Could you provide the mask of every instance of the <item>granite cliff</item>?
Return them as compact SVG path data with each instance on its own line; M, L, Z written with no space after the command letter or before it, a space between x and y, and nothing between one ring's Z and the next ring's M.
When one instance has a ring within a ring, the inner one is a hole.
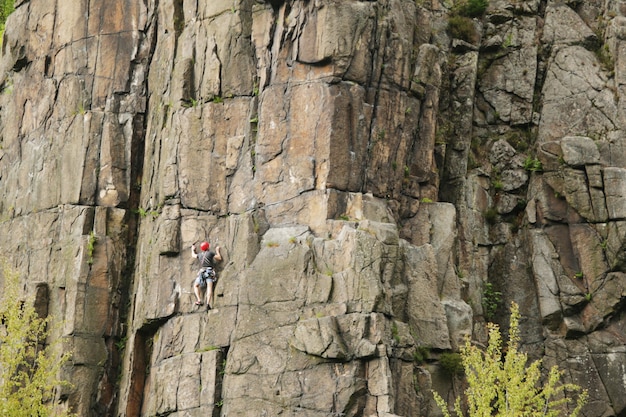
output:
M430 389L451 396L461 383L441 362L468 335L485 343L487 321L496 321L506 329L508 304L516 300L522 311L523 348L546 365L560 365L566 379L591 391L584 416L626 416L626 9L626 1L490 0L487 10L476 15L463 11L451 0L268 0L131 0L83 1L18 0L4 33L0 66L0 249L23 279L24 297L54 318L53 337L74 354L62 373L74 386L58 391L56 402L82 416L363 416L394 417L437 416ZM197 267L189 252L190 245L206 239L223 251L212 311L196 307L190 285Z

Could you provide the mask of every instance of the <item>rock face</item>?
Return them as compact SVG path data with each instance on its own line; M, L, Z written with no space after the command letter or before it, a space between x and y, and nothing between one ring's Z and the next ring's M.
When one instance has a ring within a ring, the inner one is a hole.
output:
M452 1L425 0L334 1L110 0L106 2L19 0L7 23L0 64L0 248L23 278L25 299L33 300L58 323L52 333L73 356L62 372L73 385L58 392L55 401L82 416L367 416L388 417L439 416L430 389L452 396L453 384L438 360L442 353L456 351L467 335L485 343L487 320L506 326L509 302L521 305L523 344L532 357L565 369L565 379L590 389L585 416L626 415L626 124L625 1L492 0L482 17L464 18L466 32L455 30L459 17ZM198 269L189 247L208 238L223 254L211 311L195 306L191 283Z

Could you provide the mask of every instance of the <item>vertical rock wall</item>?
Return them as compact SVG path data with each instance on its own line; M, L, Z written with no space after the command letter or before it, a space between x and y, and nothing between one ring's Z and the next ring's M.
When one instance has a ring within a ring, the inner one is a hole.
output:
M62 372L75 386L58 392L56 401L83 416L436 416L430 388L451 396L457 386L439 361L443 353L454 352L467 334L484 343L487 319L506 325L507 305L514 300L522 306L524 346L534 357L566 369L565 378L591 389L587 416L623 415L626 411L623 300L626 290L623 231L626 160L623 146L622 55L626 6L621 2L492 1L483 16L463 19L465 32L454 29L459 17L453 1L426 0L332 1L115 0L106 2L18 0L3 39L0 105L0 247L23 278L25 298L47 285L49 313L59 325L53 333L74 356ZM223 252L212 310L195 307L191 284L197 268L188 248L207 238Z
M72 407L78 415L112 415L116 408L124 316L130 299L128 292L133 267L136 221L131 208L137 206L137 179L141 177L147 92L145 78L150 48L145 42L148 25L146 6L133 1L106 2L106 6L84 2L16 1L16 10L9 18L2 45L0 176L2 197L0 201L0 236L3 255L22 276L26 295L42 283L48 285L48 310L58 325L53 328L53 336L62 340L61 349L73 351L73 357L63 374L75 387L58 393L61 402Z

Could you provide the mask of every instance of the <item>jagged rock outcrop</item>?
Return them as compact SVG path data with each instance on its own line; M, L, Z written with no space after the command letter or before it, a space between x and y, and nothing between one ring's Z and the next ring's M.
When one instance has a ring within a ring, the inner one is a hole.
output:
M430 390L452 397L455 385L439 360L442 353L455 352L467 335L485 343L487 320L507 326L507 305L514 300L521 306L523 347L533 357L565 369L565 380L585 386L591 393L585 416L617 416L626 414L626 346L624 309L626 293L626 149L624 145L625 1L492 0L482 17L461 16L452 1L426 0L333 1L113 0L107 2L20 0L7 23L0 63L0 248L24 280L24 294L59 324L52 332L74 356L62 373L74 385L59 391L54 401L82 416L438 416ZM191 284L197 269L189 246L207 238L223 252L212 310L195 307Z

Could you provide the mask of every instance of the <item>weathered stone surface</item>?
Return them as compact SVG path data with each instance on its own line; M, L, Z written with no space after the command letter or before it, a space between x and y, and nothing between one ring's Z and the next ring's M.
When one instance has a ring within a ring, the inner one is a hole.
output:
M611 400L613 407L617 412L621 412L626 409L623 393L625 388L624 382L613 378L616 372L619 373L624 367L623 361L624 357L624 349L622 345L612 332L617 331L623 326L623 320L621 319L608 329L595 332L588 337L590 352L594 355L594 361Z
M596 136L601 137L614 128L617 110L613 95L606 87L607 77L597 63L597 58L593 53L580 46L557 46L553 52L554 56L547 69L543 92L543 106L538 135L540 142L554 140L566 136Z
M447 185L441 189L441 196L444 201L456 202L464 190L465 178L467 170L471 138L465 133L471 130L473 115L472 105L474 98L477 73L478 52L472 51L455 58L454 66L451 70L454 95L451 99L454 107L453 118L447 120L444 129L447 134L444 170L441 181Z
M473 310L468 304L461 300L447 300L443 299L442 303L445 309L447 320L447 324L450 334L451 349L457 350L463 345L467 337L471 337L473 328Z
M376 351L376 341L373 342L362 337L367 333L367 316L357 316L355 318L335 316L309 319L299 322L295 330L292 345L298 349L308 354L328 358L347 361L357 357L365 357L372 356ZM344 323L346 318L353 323Z
M626 261L626 248L622 244L626 231L626 224L622 221L618 221L609 223L606 240L605 241L607 261L611 267L612 270L619 270L623 272L625 271L624 261Z
M576 213L593 222L607 221L608 217L607 202L611 200L605 197L605 182L603 176L603 168L599 165L601 161L600 153L596 144L590 138L582 137L566 137L559 141L549 142L541 145L541 152L539 156L543 169L549 172L544 176L545 180L559 197L565 197L567 202ZM558 207L554 203L549 206ZM580 170L584 167L584 172Z
M316 64L326 61L333 61L337 67L336 71L340 73L345 72L354 56L362 54L366 51L358 47L360 43L368 44L368 39L363 39L364 29L372 30L370 20L375 17L371 5L364 3L339 3L337 4L329 4L313 12L302 28L302 32L298 38L298 54L297 59L301 62L309 64ZM359 77L353 81L362 82L366 80ZM362 77L366 76L366 72L358 71ZM363 59L367 59L364 55Z
M625 205L626 201L624 199L626 188L626 169L613 167L608 167L604 169L604 178L606 201L609 218L613 220L623 220L626 216Z
M221 353L218 349L208 352L179 355L152 364L147 385L151 391L147 397L144 414L148 416L153 416L165 413L179 412L202 407L205 411L207 406L215 406L215 387L219 376L218 369L221 359ZM170 383L161 384L156 381L167 379Z
M534 275L536 280L540 312L543 321L549 328L554 329L559 325L562 315L561 306L558 299L559 290L555 274L555 265L551 255L556 252L551 245L543 235L538 232L532 233L533 255L532 261ZM557 269L556 274L561 273Z
M532 122L533 115L532 100L537 70L537 48L533 39L536 28L536 19L521 18L511 25L505 24L508 30L503 41L497 42L499 47L505 52L491 63L480 81L480 89L486 101L493 109L498 119L516 125Z
M563 161L570 166L577 167L589 164L596 164L600 163L600 155L597 146L592 139L586 137L575 136L571 137L565 137L560 141L562 152Z
M603 317L608 317L616 313L619 309L619 304L624 296L626 295L626 276L620 272L611 272L601 279L597 279L592 282L589 291L592 297L593 303Z
M490 163L494 165L495 168L499 169L519 167L519 158L517 152L514 147L509 144L506 140L501 139L493 143L489 156Z
M590 29L576 12L571 8L565 4L551 4L546 8L545 23L542 41L551 44L580 44L591 48L600 42L594 32Z
M444 307L439 301L439 294L437 282L435 253L431 245L425 245L420 247L408 248L406 261L409 267L407 303L410 307L407 312L409 317L409 323L413 332L415 332L417 342L421 345L441 349L447 349L451 347L446 315Z
M623 407L623 401L616 397L610 398L603 380L607 375L606 363L612 362L619 367L620 356L603 349L602 351L597 350L597 346L591 351L585 344L578 340L568 340L549 338L546 344L546 356L545 365L549 367L555 365L563 368L566 363L570 373L565 377L565 381L575 383L587 389L589 394L589 399L582 412L599 413L620 413L623 409L614 408L615 404ZM623 382L615 381L615 386L608 389L612 393L619 393L623 388ZM606 347L608 339L599 343ZM597 341L591 344L596 345Z
M437 361L440 351L456 351L466 334L485 344L485 283L503 293L494 318L506 329L506 305L513 300L522 306L524 348L547 365L560 364L567 379L591 390L585 416L624 415L624 315L626 265L624 99L626 43L623 2L587 1L556 2L492 0L484 15L471 20L475 40L449 39L452 1L383 0L378 2L176 1L49 2L18 1L4 33L0 72L0 246L23 280L25 296L57 323L51 336L74 355L61 374L74 384L59 391L54 401L82 416L358 416L379 417L438 416L429 390L453 393L450 380ZM190 255L190 245L205 240L223 251L210 311L195 305L192 284L199 265Z
M500 214L508 214L524 204L525 202L521 197L511 194L503 193L499 198L496 205L497 212Z
M601 246L602 244L595 229L590 225L570 225L570 237L572 244L574 254L577 259L581 269L580 270L585 278L585 285L589 287L595 287L594 282L600 279L606 272L609 269Z

